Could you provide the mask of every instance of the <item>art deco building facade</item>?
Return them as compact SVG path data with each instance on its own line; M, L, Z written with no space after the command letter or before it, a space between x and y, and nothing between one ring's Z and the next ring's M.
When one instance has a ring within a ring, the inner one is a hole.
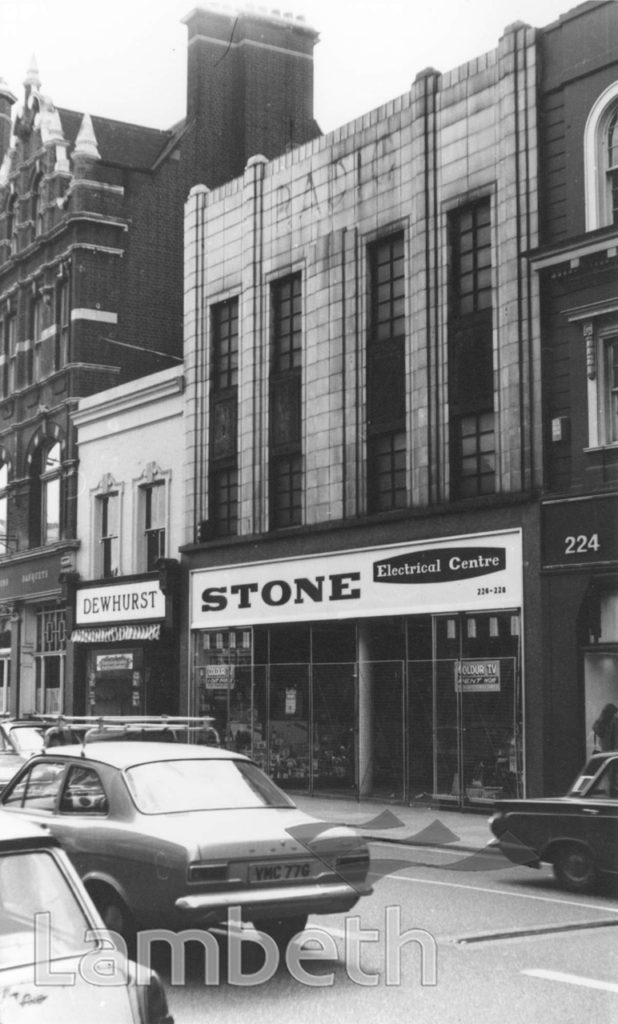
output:
M506 30L496 49L444 75L429 69L418 75L409 93L326 136L271 161L255 155L240 178L214 191L198 185L190 193L185 215L186 533L182 562L189 579L184 623L190 639L186 660L188 712L215 714L221 734L264 764L280 784L313 792L338 789L411 801L422 794L465 804L523 792L524 782L540 778L542 687L538 617L540 608L538 502L542 480L541 377L538 282L524 255L538 246L537 31L517 23Z

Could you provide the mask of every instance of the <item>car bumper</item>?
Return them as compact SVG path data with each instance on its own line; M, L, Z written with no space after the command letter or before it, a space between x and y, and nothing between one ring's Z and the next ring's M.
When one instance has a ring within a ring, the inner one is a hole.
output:
M316 884L285 886L273 889L241 890L183 896L175 901L176 911L192 919L206 923L220 921L227 916L227 910L232 907L240 907L244 919L251 920L256 913L262 918L290 916L312 913L333 913L344 912L352 908L362 896L372 894L372 887L363 883L355 887L342 883L327 886Z

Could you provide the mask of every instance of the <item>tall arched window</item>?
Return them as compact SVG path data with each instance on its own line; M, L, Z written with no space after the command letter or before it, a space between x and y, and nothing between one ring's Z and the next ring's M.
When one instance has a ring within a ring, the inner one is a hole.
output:
M618 225L618 82L611 85L597 100L591 110L585 127L584 142L585 177L586 185L586 229L592 230L611 225Z
M42 544L54 543L60 539L60 483L61 449L60 443L56 442L46 451L41 479L42 501Z
M614 225L618 225L618 105L616 105L609 120L605 142L607 187L609 222Z
M42 546L57 542L60 538L61 498L61 444L57 440L45 445L41 445L32 461L31 521L31 545Z

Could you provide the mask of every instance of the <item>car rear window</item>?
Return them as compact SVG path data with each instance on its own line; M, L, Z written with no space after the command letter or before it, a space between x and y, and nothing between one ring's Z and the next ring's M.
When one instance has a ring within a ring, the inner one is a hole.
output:
M129 789L139 810L147 814L157 814L216 809L233 809L294 806L293 802L255 764L230 759L220 760L185 759L145 763L128 769L125 774Z

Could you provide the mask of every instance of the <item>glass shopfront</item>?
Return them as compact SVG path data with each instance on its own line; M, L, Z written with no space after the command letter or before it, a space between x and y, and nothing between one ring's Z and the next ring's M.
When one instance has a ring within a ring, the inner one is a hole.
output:
M194 599L226 613L219 628L193 628L192 714L211 714L224 744L251 754L283 788L309 793L332 792L404 802L431 798L463 805L523 794L523 720L520 589L513 583L518 571L501 560L486 587L473 576L471 586L462 587L461 601L471 595L471 607L456 607L457 587L431 591L425 582L415 588L419 599L410 601L411 589L404 566L473 565L484 565L493 555L468 546L469 558L463 558L460 547L448 546L440 552L408 550L405 563L397 551L370 552L376 581L384 564L405 578L393 598L411 606L408 614L367 614L361 603L364 587L363 567L344 573L346 561L324 558L318 575L309 576L306 562L269 564L270 579L263 583L255 566L228 567L222 577L217 570L195 573ZM276 621L309 596L313 608L323 596L358 602L355 616L297 622L297 606L285 621ZM517 605L491 607L488 600L502 594L517 598ZM265 600L272 621L247 622L247 617L264 618L259 599ZM450 593L452 610L426 608L422 605L447 603ZM238 595L236 609L227 610L228 595ZM372 609L380 607L369 587ZM508 551L517 561L517 546Z

